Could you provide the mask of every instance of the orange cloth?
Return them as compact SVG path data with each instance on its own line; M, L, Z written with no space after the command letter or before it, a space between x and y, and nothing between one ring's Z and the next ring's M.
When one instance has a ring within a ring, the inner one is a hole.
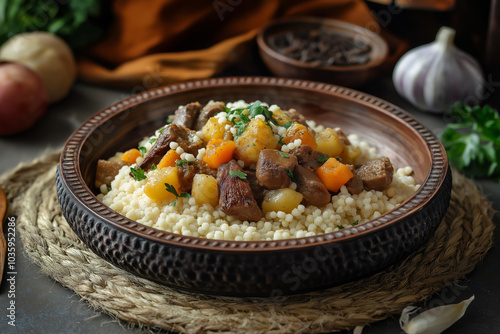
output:
M372 29L379 26L362 0L185 0L115 0L113 7L113 21L107 36L89 49L85 56L79 59L79 75L85 81L102 85L142 90L180 81L210 77L215 75L236 61L248 47L260 29L274 18L290 16L316 16L340 19Z

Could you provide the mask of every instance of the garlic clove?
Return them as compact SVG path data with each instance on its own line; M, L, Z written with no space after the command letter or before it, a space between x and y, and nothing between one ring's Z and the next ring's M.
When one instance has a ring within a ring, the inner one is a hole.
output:
M419 307L412 306L406 307L402 312L400 319L400 327L408 334L439 334L451 326L463 316L469 305L474 299L474 294L472 297L457 304L453 304L441 306L428 310L419 314L410 320L410 315L418 311Z
M364 326L356 326L353 331L353 334L362 334L362 332L364 328Z

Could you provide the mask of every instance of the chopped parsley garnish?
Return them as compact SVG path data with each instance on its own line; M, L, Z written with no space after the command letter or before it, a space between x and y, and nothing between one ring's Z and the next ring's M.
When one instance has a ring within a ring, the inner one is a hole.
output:
M265 110L267 110L268 109L264 106L262 104L260 101L256 101L256 102L250 105L248 109L249 111L249 115L253 118L258 115L264 115L265 117Z
M247 123L246 123L243 121L238 121L235 126L237 129L237 131L235 135L234 134L234 139L237 139L244 131L246 129Z
M159 130L159 134L163 134L162 133L165 129L167 127L164 127Z
M141 152L141 156L144 157L147 152L147 151L146 147L142 146L141 146L137 148L139 149L138 150Z
M149 141L150 144L154 144L156 142L157 138L156 137L152 137Z
M171 124L173 122L175 115L171 114L173 115L169 115L167 118L166 122L167 124Z
M245 122L246 123L250 122L251 121L249 117L245 114L241 113L240 115L241 121Z
M290 168L286 168L287 175L291 178L290 179L294 180L294 176L292 170Z
M336 225L337 228L340 229L344 229L344 226L340 225Z
M284 124L281 126L287 129L294 123L293 121L289 121Z
M283 142L284 137L280 136L279 137L278 143L283 146L284 145L286 144Z
M359 221L360 220L357 220L352 224L353 226L358 225Z
M329 155L325 154L321 154L318 158L317 161L322 164L323 164L329 159Z
M131 166L130 170L133 177L136 181L140 181L146 179L147 177L145 174L143 169L139 168L136 169L132 167Z
M177 198L188 198L192 196L189 193L185 192L178 194L177 191L174 186L171 185L165 182L166 190L171 193ZM169 205L174 206L176 205L176 204L176 200Z
M230 176L233 177L237 177L243 180L247 179L247 177L246 173L240 171L236 171L230 170L229 173Z
M289 158L289 154L288 156L286 153L279 151L277 152L284 158Z
M156 165L154 164L151 165L151 170L153 170L157 169Z
M178 160L175 164L175 166L182 166L184 164L193 163L193 161L183 160Z
M112 189L111 185L107 185L107 190L108 192L112 190Z

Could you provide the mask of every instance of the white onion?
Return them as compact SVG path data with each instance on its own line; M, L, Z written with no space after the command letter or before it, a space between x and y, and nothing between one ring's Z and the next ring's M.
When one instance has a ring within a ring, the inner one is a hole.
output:
M434 42L418 47L407 52L396 64L393 74L393 82L398 93L404 97L415 106L426 111L441 112L446 110L457 101L464 101L468 98L479 95L484 84L481 68L475 59L453 45L455 30L448 27L441 27Z

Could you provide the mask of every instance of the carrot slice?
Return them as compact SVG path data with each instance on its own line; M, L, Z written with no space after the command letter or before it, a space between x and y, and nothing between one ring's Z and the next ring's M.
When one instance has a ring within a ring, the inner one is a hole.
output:
M141 152L137 149L133 148L135 149L131 149L123 153L122 158L121 156L122 161L132 164L136 163L136 159L141 156Z
M307 145L313 148L313 150L317 148L317 144L313 134L307 127L300 123L294 122L288 129L283 140L284 143L289 144L297 139L301 139L302 145Z
M177 160L180 160L180 156L175 150L171 149L162 157L162 158L159 163L158 162L157 168L171 167L174 167Z
M353 177L353 173L347 165L341 163L334 158L329 158L323 165L316 170L318 176L325 185L329 191L336 192L346 183Z
M234 141L227 141L220 139L214 139L207 143L205 157L204 155L203 160L210 168L218 168L222 164L228 162L233 159L233 154L235 150L236 146Z

